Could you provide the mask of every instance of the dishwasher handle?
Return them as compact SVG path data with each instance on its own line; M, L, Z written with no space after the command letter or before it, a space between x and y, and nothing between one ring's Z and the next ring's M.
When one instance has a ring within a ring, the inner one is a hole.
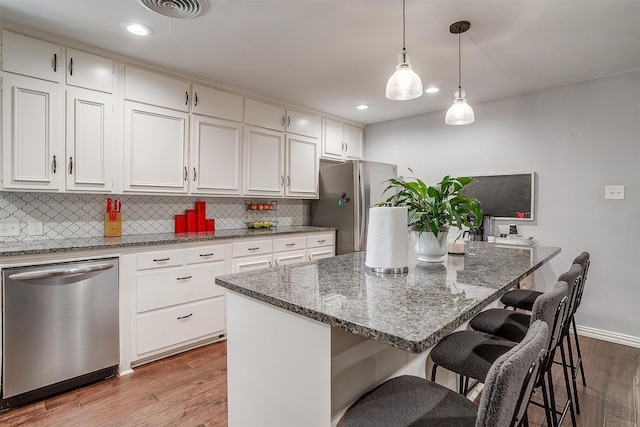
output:
M86 267L78 267L64 268L53 270L40 270L27 272L17 273L8 276L9 279L23 281L47 279L57 277L71 277L107 270L112 268L113 264L108 263L104 264L100 264Z

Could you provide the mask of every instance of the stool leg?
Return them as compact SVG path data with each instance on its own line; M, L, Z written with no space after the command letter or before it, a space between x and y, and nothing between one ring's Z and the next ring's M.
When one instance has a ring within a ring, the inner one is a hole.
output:
M545 411L545 416L547 421L547 425L550 426L556 426L557 424L556 423L552 421L551 414L551 410L548 396L546 386L546 381L543 373L541 384L541 391L543 396L543 400Z
M568 352L568 357L572 380L575 405L575 410L577 414L580 414L580 409L578 397L576 373L570 336L568 329L567 328L566 340Z
M566 358L563 346L561 342L560 347L561 357L562 361L565 384L569 406L572 422L572 426L575 427L577 426L576 421L576 413L574 410L573 400L572 397L571 386L569 378L567 371L568 366L567 365Z
M557 412L556 407L555 394L553 381L551 369L552 364L551 362L547 371L547 379L549 390L549 396L551 413L553 420L552 424L548 425L558 426Z
M582 360L581 352L577 330L576 326L575 319L576 318L572 317L572 322L576 345L578 359L576 365L576 369L580 370L583 386L586 386L586 382L583 365Z

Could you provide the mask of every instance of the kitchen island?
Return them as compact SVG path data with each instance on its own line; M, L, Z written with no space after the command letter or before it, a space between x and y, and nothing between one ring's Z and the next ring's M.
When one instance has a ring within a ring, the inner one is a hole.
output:
M560 248L502 246L480 242L466 242L466 255L448 256L443 264L420 263L409 249L409 273L397 275L377 275L364 265L365 253L360 252L312 262L265 270L217 277L216 283L227 288L228 372L229 426L335 426L347 407L364 392L392 376L410 374L425 377L428 349L449 333L453 331L560 252Z

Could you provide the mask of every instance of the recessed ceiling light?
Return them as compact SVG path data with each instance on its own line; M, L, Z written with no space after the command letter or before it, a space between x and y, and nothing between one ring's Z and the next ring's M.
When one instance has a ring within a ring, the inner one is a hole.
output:
M440 91L440 87L436 86L430 86L432 87L428 87L425 91L426 93L431 94L437 93Z
M366 104L359 104L361 105L357 105L356 108L360 110L366 110L370 108L370 105Z
M145 36L151 33L152 31L150 28L142 24L134 23L127 23L122 25L127 31L135 35L141 36Z

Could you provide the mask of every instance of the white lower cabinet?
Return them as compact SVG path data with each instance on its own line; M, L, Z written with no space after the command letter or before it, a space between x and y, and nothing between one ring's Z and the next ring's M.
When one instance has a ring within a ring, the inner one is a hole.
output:
M307 254L307 258L310 262L319 259L333 257L335 254L335 233L324 233L320 234L315 234L307 236L306 240Z

